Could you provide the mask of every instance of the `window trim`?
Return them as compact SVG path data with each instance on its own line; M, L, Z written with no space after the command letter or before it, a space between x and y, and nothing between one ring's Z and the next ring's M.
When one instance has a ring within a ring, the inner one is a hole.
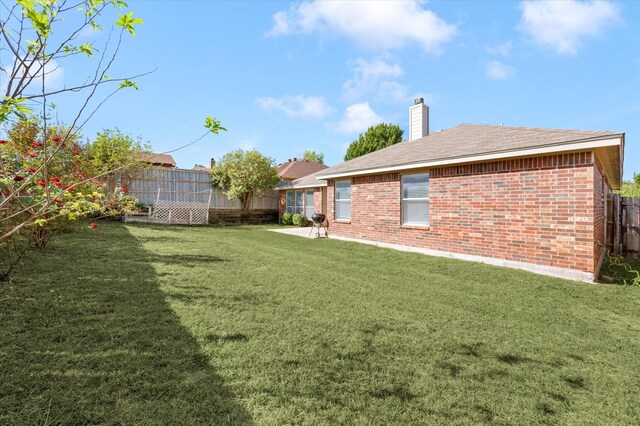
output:
M315 191L312 187L311 189L305 189L303 193L303 203L304 207L303 208L304 214L310 221L312 217L315 212L314 200L315 196ZM311 197L311 205L308 205L307 200L308 202L309 194ZM311 208L311 215L307 216L309 208L310 210Z
M351 197L352 181L349 179L345 180L336 180L334 186L334 219L337 221L350 222L352 215ZM345 183L345 182L349 184L349 199L338 199L337 196L338 183ZM348 203L349 208L348 209L348 217L338 217L338 211L337 207L338 203L342 203L343 205Z
M422 227L426 228L430 226L430 176L429 172L422 172L420 173L404 174L401 176L400 195L401 212L400 217L401 226L406 227ZM404 195L404 191L405 177L417 176L422 175L427 176L427 197L415 198L417 197L405 198ZM405 209L406 211L405 202L410 201L427 201L427 218L426 222L405 221Z

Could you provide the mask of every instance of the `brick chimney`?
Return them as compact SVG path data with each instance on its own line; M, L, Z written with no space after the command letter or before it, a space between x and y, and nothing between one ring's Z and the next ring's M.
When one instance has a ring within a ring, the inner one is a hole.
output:
M210 168L213 169L215 167L216 163L215 159L213 158L211 158L210 163Z
M409 108L409 141L414 141L423 137L429 135L429 107L424 104L424 98L419 98L414 101L414 105Z

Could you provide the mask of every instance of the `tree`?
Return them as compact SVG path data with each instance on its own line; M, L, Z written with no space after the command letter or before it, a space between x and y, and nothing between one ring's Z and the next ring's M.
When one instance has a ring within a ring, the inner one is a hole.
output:
M372 152L382 149L400 142L402 143L403 131L398 125L392 124L381 123L377 125L369 127L365 133L359 135L358 139L352 142L348 148L344 160L347 161Z
M624 181L619 192L620 195L626 197L640 197L640 173L634 173L633 181Z
M314 150L305 150L303 156L303 158L307 159L307 160L316 162L320 164L324 164L324 154L322 153L317 152Z
M0 70L6 83L0 96L0 127L11 130L16 123L24 128L20 131L8 132L8 138L0 140L0 254L0 281L7 281L12 268L28 247L24 241L37 245L46 243L57 227L51 225L63 219L70 221L100 209L104 203L104 188L99 178L117 171L112 169L96 175L85 170L88 163L83 147L76 143L82 128L101 106L117 92L127 88L137 89L137 84L129 79L147 74L130 77L110 77L109 73L115 61L125 34L135 35L135 28L143 21L126 11L127 5L123 0L18 0L14 3L2 1L0 19L0 51L2 55ZM76 83L69 82L61 89L54 89L47 83L57 68L74 68L79 58L92 58L96 57L94 70L87 79ZM68 126L51 126L49 114L55 98L61 95L79 96L79 108L70 115L74 117ZM100 19L107 14L109 8L115 9L117 17L104 45L99 50L93 42L78 44L76 40L85 30L101 30ZM225 130L215 118L207 117L205 121L206 133L196 140L170 152L176 151L198 142L208 134ZM101 96L98 88L110 85L114 89L107 95ZM38 240L32 236L46 234L48 238ZM36 120L31 123L21 121L25 119Z
M269 190L273 190L279 181L273 159L265 156L255 150L245 151L240 149L224 155L220 161L213 167L211 172L212 182L214 186L223 190L230 199L239 199L243 210L248 210L251 206L251 200L254 195L261 197Z
M71 221L100 207L101 189L94 177L87 176L83 161L85 157L81 146L76 142L83 126L103 103L119 90L137 85L126 78L109 78L108 73L115 60L125 32L135 35L135 26L142 23L132 12L119 14L114 26L121 28L113 35L113 29L101 52L91 43L77 44L77 37L84 30L101 28L98 21L106 8L113 8L121 12L127 5L121 0L19 0L12 4L2 3L3 12L0 19L0 34L3 58L0 69L6 83L0 96L0 125L7 130L8 139L0 142L0 281L7 281L13 267L30 245L44 246L63 219ZM52 73L83 56L89 58L99 52L94 73L87 79L76 84L69 84L60 89L53 89L47 83ZM52 107L51 99L60 94L87 93L70 126L51 126L49 117ZM107 83L115 83L116 89L100 102L94 103L98 88Z
M115 179L115 173L110 173L111 170L118 170L118 174L120 178L120 183L128 193L132 180L136 177L149 165L143 161L145 156L150 154L151 148L149 144L142 143L140 139L136 140L129 135L123 133L117 129L105 129L97 134L95 140L89 143L87 147L88 158L93 168L95 174L106 174L109 178L109 191L113 192L116 184Z

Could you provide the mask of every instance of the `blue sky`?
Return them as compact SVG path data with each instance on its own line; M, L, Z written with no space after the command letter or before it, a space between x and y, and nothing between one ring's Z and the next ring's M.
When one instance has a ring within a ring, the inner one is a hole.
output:
M640 3L595 1L535 2L355 2L129 1L130 9L144 20L135 37L127 37L111 74L114 78L157 69L153 74L137 79L140 89L119 93L100 109L83 130L90 139L99 129L115 127L149 141L158 153L192 141L202 134L204 116L218 117L229 131L173 154L180 167L189 168L237 148L256 149L280 162L301 155L306 148L322 151L329 165L341 163L348 144L370 125L382 121L400 124L407 136L408 108L419 95L430 105L431 130L447 128L463 122L538 127L626 131L625 179L640 169ZM86 77L87 69L62 65L57 84L64 85ZM59 111L63 120L72 100L61 99ZM104 34L86 34L87 39L103 40Z

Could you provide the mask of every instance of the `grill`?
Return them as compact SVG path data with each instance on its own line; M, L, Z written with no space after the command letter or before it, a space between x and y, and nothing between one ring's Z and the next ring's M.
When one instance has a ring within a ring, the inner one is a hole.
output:
M311 217L313 224L309 236L311 236L315 229L316 234L315 238L321 238L321 229L325 230L324 231L324 236L328 238L328 229L326 221L326 215L322 213L315 212Z

